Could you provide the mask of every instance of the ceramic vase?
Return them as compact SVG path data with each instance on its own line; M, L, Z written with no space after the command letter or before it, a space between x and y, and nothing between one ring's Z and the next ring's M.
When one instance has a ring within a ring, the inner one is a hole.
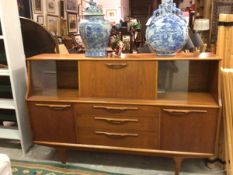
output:
M96 3L93 0L89 1L89 7L85 9L84 16L84 18L80 23L79 29L82 40L84 42L85 48L85 55L88 57L105 57L107 56L107 52L106 50L108 45L110 34L111 26L109 22L104 19L103 11L100 7L96 5Z
M175 55L178 51L182 49L186 43L188 39L188 25L186 21L183 16L183 14L180 9L176 8L176 4L171 0L163 0L161 5L159 5L159 9L155 10L152 17L148 20L147 24L146 35L146 39L147 43L151 49L152 50L158 55L167 56Z

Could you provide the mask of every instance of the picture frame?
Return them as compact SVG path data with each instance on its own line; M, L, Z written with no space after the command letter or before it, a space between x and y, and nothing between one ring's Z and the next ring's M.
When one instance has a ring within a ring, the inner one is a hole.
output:
M117 9L106 9L106 18L111 21L116 19L117 17Z
M70 33L77 33L78 31L78 27L77 23L78 21L77 17L77 13L67 13L67 17L68 31Z
M58 36L60 36L60 17L55 15L47 15L47 22L46 27L49 32L53 35Z
M67 12L69 12L78 13L79 9L79 8L77 0L67 0L66 5Z
M44 25L44 16L42 15L38 15L37 18L37 23L41 24L39 25Z
M33 8L32 8L34 13L37 14L42 14L43 12L43 0L32 0L32 4Z
M60 21L60 36L64 36L68 35L68 31L67 20L63 18L61 18Z
M229 14L233 13L233 1L231 2L225 1L227 2L221 2L217 0L214 0L213 2L213 6L211 22L210 37L210 42L211 44L216 43L217 39L218 29L218 23L219 15L220 13Z
M56 1L57 0L47 0L46 3L46 7L48 15L49 14L55 14L57 6Z
M59 4L60 8L59 11L60 9L60 16L64 19L66 19L66 0L60 0L60 6Z
M131 53L132 51L132 36L130 35L122 35L122 41L124 44L124 48L123 53Z

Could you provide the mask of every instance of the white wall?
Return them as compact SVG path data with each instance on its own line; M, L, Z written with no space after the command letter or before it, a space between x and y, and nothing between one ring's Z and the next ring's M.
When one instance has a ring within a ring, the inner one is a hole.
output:
M114 18L109 18L106 16L104 17L108 20L109 20L114 23L115 21L115 23L119 23L120 19L124 19L124 17L129 15L129 0L96 0L96 2L101 5L102 5L104 14L107 15L107 12L112 10L116 10L116 17Z
M130 12L129 5L129 0L121 0L121 15L124 20L124 16L125 17L129 16Z

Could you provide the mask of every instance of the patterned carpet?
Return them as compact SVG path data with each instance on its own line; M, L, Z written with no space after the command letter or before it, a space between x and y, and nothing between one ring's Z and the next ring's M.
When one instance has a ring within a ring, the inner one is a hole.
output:
M54 163L37 162L25 161L11 160L12 168L13 175L119 175L121 174L112 173L90 169L80 167L68 164Z

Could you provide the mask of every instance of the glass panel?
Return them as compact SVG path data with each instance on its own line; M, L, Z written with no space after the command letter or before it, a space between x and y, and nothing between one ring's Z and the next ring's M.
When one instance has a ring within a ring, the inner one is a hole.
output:
M13 97L12 98L12 93L10 81L9 77L1 76L0 77L0 98L7 98L12 99Z
M158 99L163 100L178 100L192 102L203 100L210 102L214 101L212 95L213 88L215 88L214 82L218 83L213 75L215 74L218 69L218 62L212 61L159 61L158 82Z
M35 61L31 62L31 89L32 89L31 93L34 95L44 96L65 97L77 97L78 95L78 65L77 61Z
M183 92L181 97L184 98L186 98L187 93L188 89L189 69L189 62L187 61L161 61L159 62L158 81L158 97L161 98L171 98L167 96L171 93L175 94L173 93Z

